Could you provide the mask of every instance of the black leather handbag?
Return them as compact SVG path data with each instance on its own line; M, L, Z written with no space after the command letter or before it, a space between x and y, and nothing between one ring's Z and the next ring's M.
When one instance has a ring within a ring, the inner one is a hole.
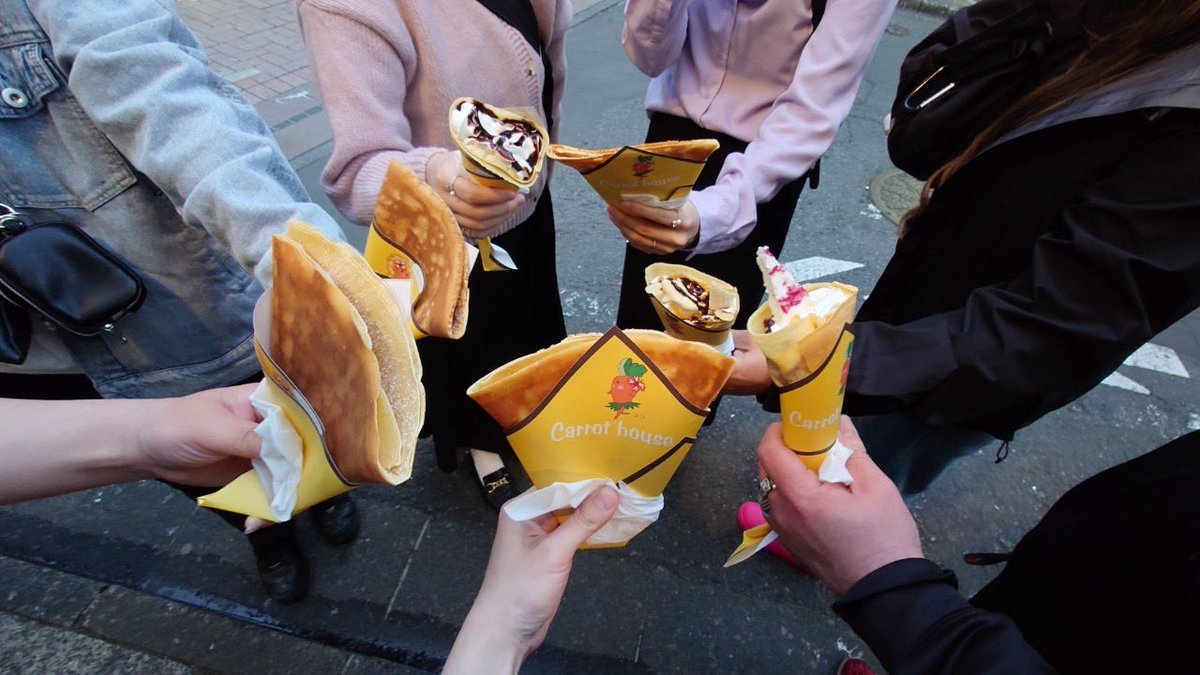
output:
M888 152L895 166L922 180L962 152L998 114L1050 76L1064 69L1083 47L1083 31L1077 20L1058 19L1052 3L1023 0L983 0L957 12L909 52L902 64L898 91L891 110L891 126L888 133Z
M75 335L92 336L111 329L115 323L140 307L145 298L145 285L134 270L77 227L64 223L35 224L27 217L4 205L0 205L0 301L0 361L12 364L23 364L29 345L30 331L28 310L33 310L50 323Z

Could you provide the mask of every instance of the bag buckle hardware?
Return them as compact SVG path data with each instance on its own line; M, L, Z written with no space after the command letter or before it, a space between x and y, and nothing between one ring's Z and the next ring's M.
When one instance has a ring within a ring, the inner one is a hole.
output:
M4 203L0 202L0 235L4 234L11 229L23 229L24 223L21 214L12 207Z
M905 108L910 111L918 111L923 109L956 87L957 82L951 81L940 89L914 106L911 101L944 70L946 66L940 66L939 68L914 87L904 100L903 104Z

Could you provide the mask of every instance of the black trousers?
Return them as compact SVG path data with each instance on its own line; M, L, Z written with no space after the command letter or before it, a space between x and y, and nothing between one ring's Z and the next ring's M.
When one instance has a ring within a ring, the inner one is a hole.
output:
M748 237L739 245L726 251L698 255L688 261L686 251L662 255L644 253L630 246L626 247L617 320L617 325L623 328L662 329L661 322L654 311L645 290L644 269L654 262L684 264L724 280L737 288L741 307L734 328L744 328L749 317L759 306L764 290L761 276L755 261L755 250L761 246L768 246L776 255L782 249L805 179L801 177L785 185L774 198L757 206L757 223ZM716 138L721 146L710 158L693 188L697 190L714 185L728 154L745 151L748 143L722 133L705 130L690 120L655 112L651 117L646 142Z
M89 378L82 374L42 375L29 375L0 373L0 398L43 400L77 400L102 398L92 384ZM184 485L166 481L161 481L194 500L200 496L213 492L215 488ZM228 524L240 532L244 530L245 515L214 509L209 509ZM245 384L258 381L263 378L260 373L238 384ZM280 524L288 527L292 527L292 521Z
M553 210L550 191L542 192L535 211L520 225L492 240L510 253L519 269L511 271L486 272L479 263L472 270L469 279L469 303L467 327L464 336L458 340L427 338L417 342L424 369L423 381L427 396L425 432L433 435L439 467L446 471L455 470L457 448L474 448L511 455L512 451L498 424L465 394L467 388L481 377L509 361L552 345L567 336L558 288Z

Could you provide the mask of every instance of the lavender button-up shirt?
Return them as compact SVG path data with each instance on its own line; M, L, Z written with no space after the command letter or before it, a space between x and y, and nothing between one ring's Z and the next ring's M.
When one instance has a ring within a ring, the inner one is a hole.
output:
M830 146L838 129L849 112L868 63L894 10L896 0L829 0L819 30L813 31L811 0L627 0L622 41L632 62L652 78L646 97L646 109L688 118L705 128L748 141L746 152L728 155L715 185L690 195L702 219L695 253L709 253L733 248L746 238L757 222L756 204L770 200L785 184L805 174Z

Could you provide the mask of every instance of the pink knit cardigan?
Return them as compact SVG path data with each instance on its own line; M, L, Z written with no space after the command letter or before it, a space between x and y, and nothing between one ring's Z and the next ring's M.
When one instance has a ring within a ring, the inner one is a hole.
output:
M543 61L520 34L474 0L299 0L298 9L302 31L315 77L334 136L334 149L320 180L336 207L352 221L369 224L388 163L399 160L423 178L431 155L455 148L448 130L448 109L454 99L467 95L501 107L530 107L542 110ZM566 69L564 39L571 17L570 0L532 0L554 75L553 118L558 125ZM524 221L532 212L549 173L545 170L526 203L505 225L505 231Z

